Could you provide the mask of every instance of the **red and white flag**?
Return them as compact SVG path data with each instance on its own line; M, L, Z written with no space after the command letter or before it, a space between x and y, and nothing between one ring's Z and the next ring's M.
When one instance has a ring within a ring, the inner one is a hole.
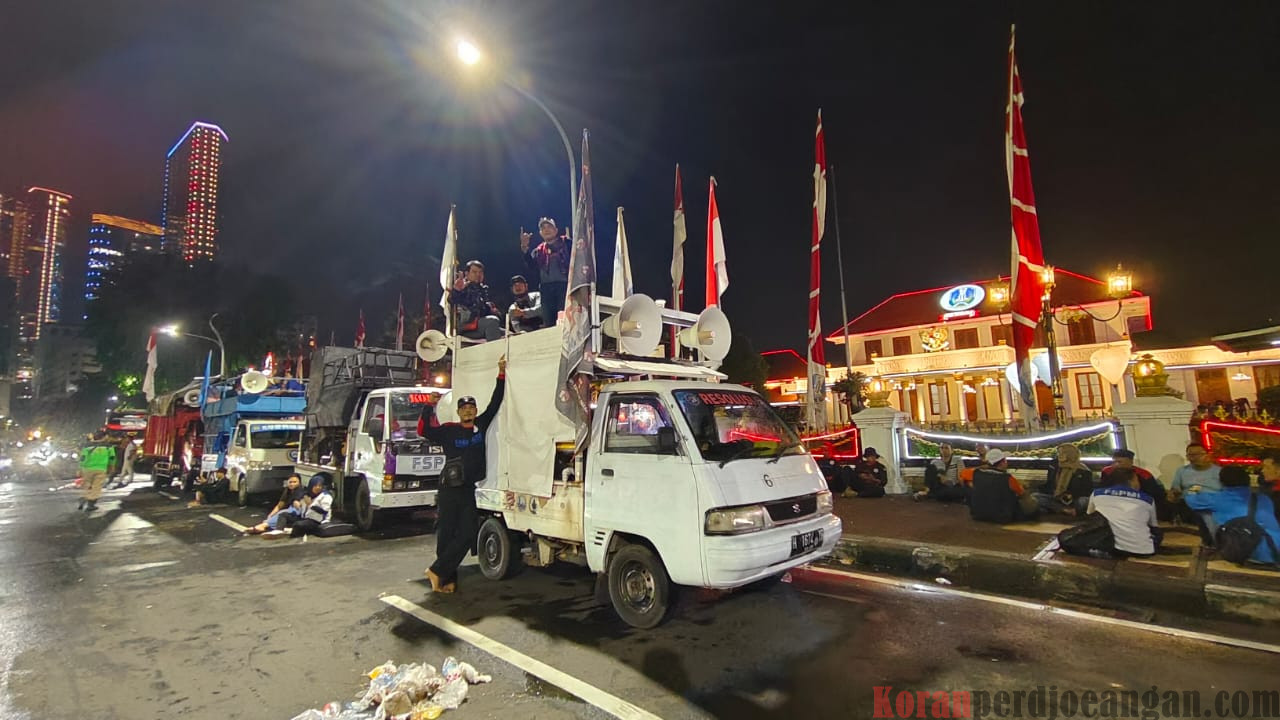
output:
M355 335L355 340L354 344L356 348L363 348L365 343L366 333L365 318L362 308L359 312L358 322Z
M687 230L682 192L682 184L679 166L677 163L675 174L675 191L673 228L674 232L673 255L671 266L672 290L672 309L681 310L683 306L684 282L684 251L683 246L687 239ZM671 327L671 354L673 358L678 356L677 338L678 334L676 327Z
M809 425L811 430L826 429L825 395L826 375L825 355L820 322L820 290L821 282L820 253L821 241L825 231L826 199L826 163L824 138L821 113L819 108L815 136L815 164L813 176L814 187L810 257L809 329L807 348L808 372L808 391L806 395Z
M398 302L397 325L396 348L397 352L403 350L404 332L404 318L405 320L403 301L403 293L400 293Z
M1005 129L1006 161L1010 195L1012 228L1011 277L1012 330L1016 366L1025 419L1036 417L1031 364L1029 354L1042 313L1042 304L1045 288L1043 275L1044 263L1024 127L1021 110L1024 101L1022 86L1016 63L1014 48L1014 30L1011 26L1008 62L1008 84L1009 90Z
M715 196L716 181L712 176L710 182L707 234L706 295L705 307L719 306L721 297L729 285L729 278L727 273L724 242L719 212Z
M156 336L154 331L150 333L146 348L147 350L146 370L142 386L142 391L147 401L151 401L155 395L155 373L157 365Z

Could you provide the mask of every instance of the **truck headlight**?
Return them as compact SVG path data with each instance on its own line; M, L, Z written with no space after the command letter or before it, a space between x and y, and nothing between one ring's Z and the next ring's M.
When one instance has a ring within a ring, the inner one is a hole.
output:
M833 510L834 506L832 493L829 491L822 491L817 494L817 512L819 515L830 514Z
M716 509L706 512L705 533L709 535L740 534L761 530L766 527L766 516L764 507L758 505L730 508Z
M260 471L271 470L273 467L273 463L269 461L250 461L246 464L246 468L251 471Z

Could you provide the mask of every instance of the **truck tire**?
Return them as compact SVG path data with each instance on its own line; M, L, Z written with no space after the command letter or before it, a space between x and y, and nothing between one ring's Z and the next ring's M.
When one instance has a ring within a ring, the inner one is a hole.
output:
M490 517L481 524L477 539L478 559L482 574L489 580L504 580L513 576L522 568L523 562L519 554L519 545L499 518Z
M247 482L245 477L241 474L238 484L238 496L237 498L239 507L244 507L248 505L250 498Z
M615 611L624 622L633 627L643 629L653 628L662 622L669 608L672 590L670 580L661 561L654 552L644 545L629 544L622 547L611 560L608 569L608 587L610 600Z
M371 531L377 526L377 513L371 503L371 495L367 478L362 478L360 483L356 490L354 500L354 519L357 527L362 533Z

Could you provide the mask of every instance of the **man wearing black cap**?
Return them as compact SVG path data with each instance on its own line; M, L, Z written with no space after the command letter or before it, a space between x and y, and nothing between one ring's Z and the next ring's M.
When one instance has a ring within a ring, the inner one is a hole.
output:
M852 488L860 498L878 498L885 496L885 487L887 483L887 470L883 464L879 462L880 454L872 447L866 447L861 458L855 466L851 483Z
M1116 484L1108 480L1109 474L1118 469L1132 469L1138 480L1141 492L1145 493L1154 498L1157 515L1160 520L1173 520L1174 507L1168 502L1166 490L1161 482L1149 471L1134 464L1135 454L1132 450L1120 448L1112 452L1112 456L1114 463L1102 469L1100 476L1100 484L1103 488Z
M531 247L532 234L521 229L520 241L521 251L530 267L538 275L544 327L555 326L558 313L564 308L571 258L571 248L569 239L561 236L555 221L547 216L539 219L539 234L542 239L541 244Z
M523 275L516 275L511 278L510 286L514 301L510 306L507 315L507 324L508 332L518 334L534 331L543 327L541 296L538 291L529 291L527 281Z
M498 377L491 397L484 413L478 414L476 400L469 395L457 399L458 422L440 424L435 412L434 399L425 407L419 421L419 435L442 447L446 460L437 495L437 558L426 573L434 591L449 593L456 591L457 568L475 543L477 533L475 491L476 483L484 479L486 472L485 433L497 414L504 396L506 359L505 355L498 361Z

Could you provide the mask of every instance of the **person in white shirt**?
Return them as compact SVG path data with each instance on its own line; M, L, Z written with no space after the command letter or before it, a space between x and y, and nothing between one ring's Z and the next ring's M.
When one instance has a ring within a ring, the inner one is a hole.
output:
M1105 476L1110 485L1094 490L1089 499L1087 513L1101 513L1111 527L1115 549L1119 555L1146 556L1154 555L1159 546L1162 536L1157 517L1154 498L1141 491L1139 478L1131 468L1116 468Z

